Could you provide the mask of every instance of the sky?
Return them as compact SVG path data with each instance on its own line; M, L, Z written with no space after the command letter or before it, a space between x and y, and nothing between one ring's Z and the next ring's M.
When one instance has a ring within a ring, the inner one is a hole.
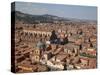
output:
M42 15L46 14L53 15L66 18L73 18L80 19L93 20L97 20L97 7L91 6L82 6L76 5L78 6L74 5L68 5L56 4L52 4L38 3L24 2L16 2L15 5L15 10L17 11L21 11L21 12L30 14L35 15Z

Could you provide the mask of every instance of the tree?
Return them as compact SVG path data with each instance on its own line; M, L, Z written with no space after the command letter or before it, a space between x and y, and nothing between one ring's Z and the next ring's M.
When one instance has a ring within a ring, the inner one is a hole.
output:
M52 34L50 38L50 41L53 43L55 43L55 40L57 40L57 36L55 32L55 29L54 31L53 29Z

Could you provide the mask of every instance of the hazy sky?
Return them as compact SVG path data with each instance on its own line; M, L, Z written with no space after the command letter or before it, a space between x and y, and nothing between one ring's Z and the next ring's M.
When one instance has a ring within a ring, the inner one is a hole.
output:
M93 20L97 20L97 7L91 6L83 6L69 5L63 5L59 4L61 5L57 4L45 4L41 3L43 4L39 3L31 3L27 2L29 3L25 2L16 2L15 6L16 4L15 8L17 11L21 11L21 12L35 15L40 15L47 14L54 15L67 18L71 18L84 19Z

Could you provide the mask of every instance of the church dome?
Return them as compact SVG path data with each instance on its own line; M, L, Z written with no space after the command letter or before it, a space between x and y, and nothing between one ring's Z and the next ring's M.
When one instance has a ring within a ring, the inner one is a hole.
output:
M41 49L45 49L45 43L44 43L40 41L37 43L37 48Z

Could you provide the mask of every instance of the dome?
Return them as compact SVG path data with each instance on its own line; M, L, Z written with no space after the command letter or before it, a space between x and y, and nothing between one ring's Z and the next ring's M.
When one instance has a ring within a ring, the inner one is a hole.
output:
M37 48L41 49L45 49L45 43L44 43L40 41L37 43Z

